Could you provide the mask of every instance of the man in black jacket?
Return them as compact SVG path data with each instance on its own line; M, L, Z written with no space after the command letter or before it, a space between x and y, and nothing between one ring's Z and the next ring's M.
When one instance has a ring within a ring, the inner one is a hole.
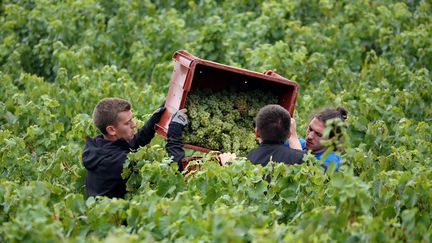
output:
M93 115L93 121L96 127L103 133L93 138L87 137L85 147L82 155L83 163L87 171L85 182L88 196L102 196L124 198L126 191L126 181L121 176L123 168L123 164L127 158L128 153L136 150L139 146L143 146L150 143L155 133L154 126L159 120L165 108L160 106L153 114L143 127L135 134L136 125L134 121L130 103L126 100L115 98L106 98L99 101L94 110Z
M285 140L290 137L290 128L291 118L289 112L279 105L267 105L260 109L257 115L255 132L260 144L258 147L250 151L247 157L253 164L267 165L269 161L279 162L287 164L301 164L304 154L301 150L301 146L297 139L289 140L290 142L291 148L287 148L284 144Z

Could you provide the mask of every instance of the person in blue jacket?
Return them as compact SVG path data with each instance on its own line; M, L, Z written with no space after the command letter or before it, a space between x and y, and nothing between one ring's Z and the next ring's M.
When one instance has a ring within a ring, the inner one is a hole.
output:
M324 138L324 131L326 127L326 121L333 119L339 119L344 122L347 118L347 110L341 107L335 108L327 108L320 110L312 115L306 133L306 139L298 138L298 142L299 142L303 151L309 151L320 161L324 155L328 147L320 143L322 141L329 138ZM341 157L334 152L336 151L332 151L327 154L323 161L322 165L326 170L331 162L334 162L337 170L340 168L341 161ZM295 132L295 124L293 127L292 137L288 140L285 141L285 145L289 147L298 147L294 141L297 136ZM329 139L335 136L334 132L330 132Z

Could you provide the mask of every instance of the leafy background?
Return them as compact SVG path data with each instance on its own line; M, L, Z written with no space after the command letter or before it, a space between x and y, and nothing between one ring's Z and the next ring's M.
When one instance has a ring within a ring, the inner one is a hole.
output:
M140 1L136 0L106 1L17 1L5 0L0 2L0 107L0 232L0 241L163 241L339 241L431 241L432 199L431 141L432 127L431 91L432 43L432 7L430 1L409 0L403 1L378 0L340 1L333 0L229 1ZM91 111L100 98L114 96L130 100L140 124L164 100L173 68L172 54L181 48L201 58L256 71L275 70L281 75L298 82L300 89L296 112L299 135L303 135L309 114L318 107L344 105L349 111L348 138L341 173L324 174L314 159L308 158L309 163L298 166L271 165L265 168L253 166L241 159L224 169L208 159L200 171L185 178L170 167L160 138L133 155L127 166L134 169L128 182L128 200L85 198L83 184L85 171L80 160L85 135L95 135L96 131L91 122ZM273 177L270 183L262 179L266 175Z

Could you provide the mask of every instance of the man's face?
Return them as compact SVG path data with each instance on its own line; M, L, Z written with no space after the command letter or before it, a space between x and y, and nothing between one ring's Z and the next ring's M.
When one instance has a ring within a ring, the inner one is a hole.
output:
M122 138L129 142L133 139L135 131L136 125L134 121L133 120L133 113L129 110L130 111L125 111L117 113L117 123L114 127L115 131L115 135L116 139L120 139Z
M326 147L320 144L320 143L323 138L323 133L325 128L325 124L321 121L315 117L314 117L309 124L306 134L306 148L314 153L318 153L324 151L325 151Z

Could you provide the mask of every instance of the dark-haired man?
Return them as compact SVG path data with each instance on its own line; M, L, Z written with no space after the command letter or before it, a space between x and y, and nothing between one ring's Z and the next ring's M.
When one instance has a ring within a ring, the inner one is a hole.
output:
M301 164L304 154L299 148L287 148L284 144L285 141L290 138L291 130L290 131L291 118L289 112L279 105L267 105L260 109L257 115L255 132L260 144L258 147L250 151L247 157L253 164L267 165L269 161L279 162L287 164Z
M82 155L83 163L87 171L85 182L88 196L102 196L124 198L126 191L126 182L121 176L123 168L123 164L127 158L128 153L136 150L139 146L143 146L150 143L155 133L154 126L159 120L165 108L160 106L153 114L143 127L135 134L136 125L134 121L130 103L125 100L117 98L106 98L99 101L94 110L93 115L93 122L102 134L93 138L87 137L85 147Z
M342 134L335 134L335 132L330 133L328 138L324 138L324 130L325 130L327 121L334 119L339 119L344 122L347 118L347 109L340 107L336 108L326 108L319 110L312 115L306 132L306 140L299 138L298 139L301 145L302 150L306 151L308 150L320 161L328 148L328 147L322 144L321 142L326 139L332 138L336 135L340 136ZM322 165L326 170L332 161L335 163L335 170L339 169L341 162L341 157L333 151L330 151L323 160ZM287 140L284 144L288 147L292 146L292 142ZM292 138L293 140L297 136L294 130ZM334 149L336 150L336 145Z

